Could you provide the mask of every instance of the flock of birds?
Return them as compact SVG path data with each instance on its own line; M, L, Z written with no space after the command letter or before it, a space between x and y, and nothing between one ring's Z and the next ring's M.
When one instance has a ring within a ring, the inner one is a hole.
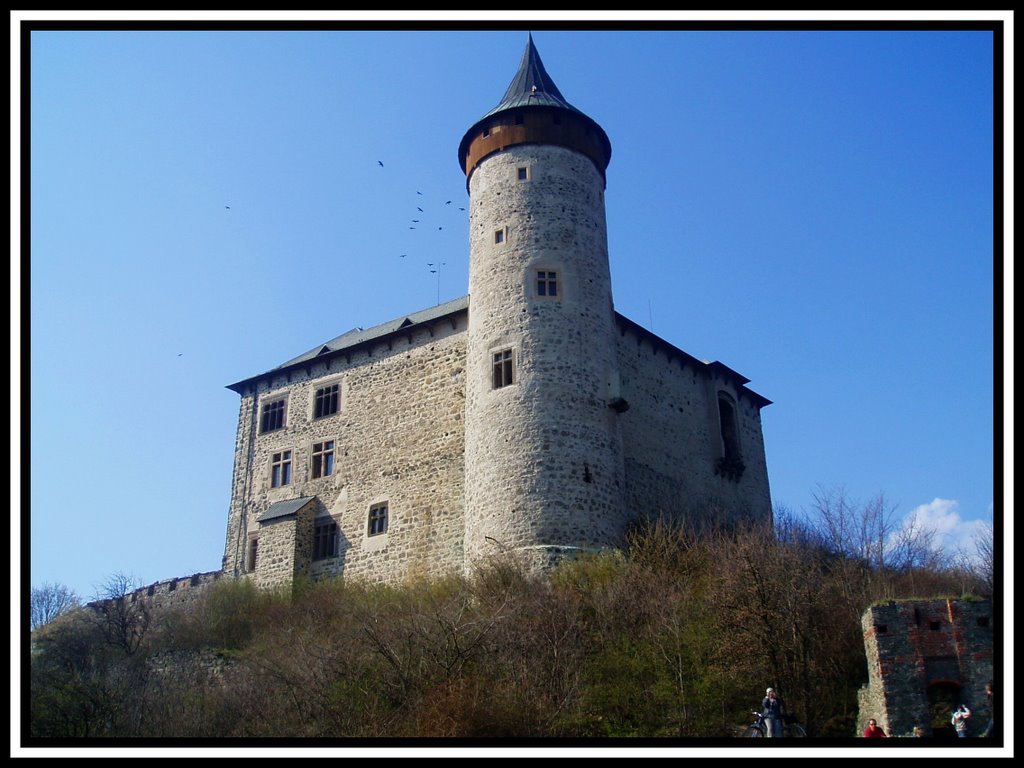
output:
M414 230L431 228L437 223L437 231L443 231L443 224L438 224L437 220L429 223L427 210L420 205L416 205L416 218L410 218L408 228L410 230ZM426 262L430 274L438 274L438 302L440 291L440 277L441 267L445 266L446 262ZM446 200L443 204L439 204L438 208L449 208L452 204L453 200ZM383 161L378 159L377 163L380 168L385 168ZM408 253L403 253L398 256L403 259L408 257ZM457 210L464 213L466 208L456 206ZM417 196L423 197L422 191L416 191ZM225 210L231 210L231 205L224 205Z
M416 214L410 214L408 225L408 231L428 230L440 231L444 229L444 220L436 216L436 210L457 210L464 213L466 208L453 205L453 200L446 200L442 203L438 202L436 206L427 205L426 210L423 206L427 204L420 199L415 206ZM425 262L429 272L437 275L438 289L438 304L440 301L440 278L441 268L446 265L445 261ZM400 253L398 258L405 259L409 257L409 253ZM377 160L379 168L385 168L383 161ZM416 195L420 198L424 197L423 192L417 190Z

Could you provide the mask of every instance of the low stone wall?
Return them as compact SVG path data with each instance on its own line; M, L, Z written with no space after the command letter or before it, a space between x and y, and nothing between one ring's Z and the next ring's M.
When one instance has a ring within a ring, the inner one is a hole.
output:
M125 595L124 599L132 604L141 600L156 608L179 607L191 604L210 586L216 583L225 575L219 570L162 580L135 590ZM107 601L100 600L88 603L90 607L98 606Z

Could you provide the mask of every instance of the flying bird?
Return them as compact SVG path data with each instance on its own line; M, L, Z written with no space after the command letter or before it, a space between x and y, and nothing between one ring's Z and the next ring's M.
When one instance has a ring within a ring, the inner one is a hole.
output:
M403 258L404 258L408 255L404 254L402 254L398 257Z
M418 207L417 206L417 210L421 212L424 212L422 208Z
M465 211L465 208L459 207L460 212L461 211Z
M424 194L420 191L417 191L418 196L419 195L420 195Z
M380 167L384 167L384 165L382 161L378 160L378 164Z
M225 204L225 209L230 209L230 206L226 205Z
M413 223L419 223L420 220L412 220Z
M442 228L440 225L438 228L439 231L443 229Z
M450 205L452 201L451 200L447 200L449 201L446 201L445 205Z

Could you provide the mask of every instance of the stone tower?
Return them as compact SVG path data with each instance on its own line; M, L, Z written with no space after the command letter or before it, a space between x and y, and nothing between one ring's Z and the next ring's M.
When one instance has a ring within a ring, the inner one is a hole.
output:
M465 449L465 566L495 553L512 551L526 554L528 562L542 566L563 555L619 543L626 523L624 463L619 414L628 407L618 392L618 362L604 210L605 173L612 150L601 126L566 101L545 69L530 36L519 69L500 103L468 129L459 146L459 160L466 174L470 201L470 304L466 372Z

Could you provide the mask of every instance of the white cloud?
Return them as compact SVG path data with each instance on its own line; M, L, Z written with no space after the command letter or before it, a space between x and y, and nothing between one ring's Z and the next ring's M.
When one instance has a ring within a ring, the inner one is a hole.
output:
M959 503L955 500L935 498L929 503L920 505L911 510L904 519L902 528L914 524L920 528L934 532L937 544L946 556L951 559L962 553L971 558L976 556L976 538L982 534L990 523L980 519L964 520L959 513Z

